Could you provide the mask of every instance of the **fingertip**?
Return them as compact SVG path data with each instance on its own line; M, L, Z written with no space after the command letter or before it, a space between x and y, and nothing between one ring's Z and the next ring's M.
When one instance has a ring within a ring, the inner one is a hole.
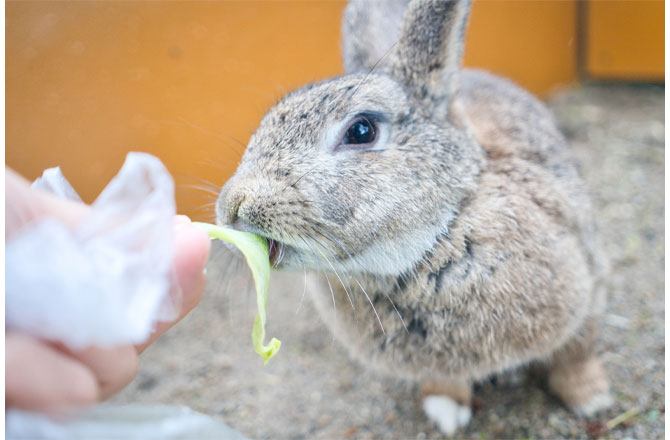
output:
M176 226L187 225L191 223L191 221L189 217L185 215L175 215L174 220L174 222Z
M137 352L141 353L154 341L168 329L192 310L201 299L205 284L205 267L209 257L211 244L208 234L194 226L186 216L176 216L175 221L174 244L174 267L177 285L172 286L172 294L178 298L174 303L179 310L175 318L159 323L157 327L147 340L135 347Z
M200 267L200 272L204 269L211 249L211 241L207 233L193 225L187 217L183 216L178 216L187 218L184 220L179 220L176 227L175 236L175 250L177 258L182 257L181 260L186 260L192 263L188 265L189 269L192 266Z
M189 310L199 301L205 281L204 271L210 252L211 246L209 237L205 232L193 226L190 222L177 226L175 233L175 266L177 275L177 279L183 295L183 308Z

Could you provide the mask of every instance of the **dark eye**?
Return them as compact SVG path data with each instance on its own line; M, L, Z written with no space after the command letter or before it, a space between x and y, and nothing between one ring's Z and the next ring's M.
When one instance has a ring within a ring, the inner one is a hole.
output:
M361 117L353 122L347 130L342 143L346 145L367 144L371 144L376 140L377 134L375 124L365 117Z

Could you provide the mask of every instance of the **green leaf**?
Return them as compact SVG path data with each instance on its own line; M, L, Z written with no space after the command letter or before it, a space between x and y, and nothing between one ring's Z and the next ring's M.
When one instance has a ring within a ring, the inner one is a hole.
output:
M193 224L208 233L211 239L219 239L235 245L243 254L252 273L255 285L257 297L257 313L252 331L252 340L255 351L263 358L265 366L279 350L281 343L278 339L272 338L268 344L264 346L267 304L270 275L271 270L268 247L265 239L258 235L228 228L205 223L193 222Z

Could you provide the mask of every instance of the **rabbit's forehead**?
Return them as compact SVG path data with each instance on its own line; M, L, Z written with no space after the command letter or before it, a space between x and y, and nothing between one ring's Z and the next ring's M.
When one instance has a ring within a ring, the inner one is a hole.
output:
M387 113L391 116L397 113L406 111L408 104L408 99L402 86L387 76L375 74L368 75L362 74L344 76L305 87L289 94L276 105L268 114L262 123L271 127L284 127L290 131L292 125L308 125L315 129L333 122L342 120L358 113L369 111Z

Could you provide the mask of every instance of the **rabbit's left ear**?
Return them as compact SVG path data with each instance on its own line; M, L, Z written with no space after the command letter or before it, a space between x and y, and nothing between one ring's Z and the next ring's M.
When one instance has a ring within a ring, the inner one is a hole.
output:
M344 11L342 26L342 49L345 72L350 73L362 71L366 72L375 69L381 70L388 64L390 52L398 40L400 26L405 8L409 0L350 0Z
M391 56L389 73L398 80L407 85L416 98L423 102L425 108L429 108L435 117L441 119L447 117L450 101L457 91L464 43L465 31L469 14L470 0L412 0L404 13L399 34L399 40Z

